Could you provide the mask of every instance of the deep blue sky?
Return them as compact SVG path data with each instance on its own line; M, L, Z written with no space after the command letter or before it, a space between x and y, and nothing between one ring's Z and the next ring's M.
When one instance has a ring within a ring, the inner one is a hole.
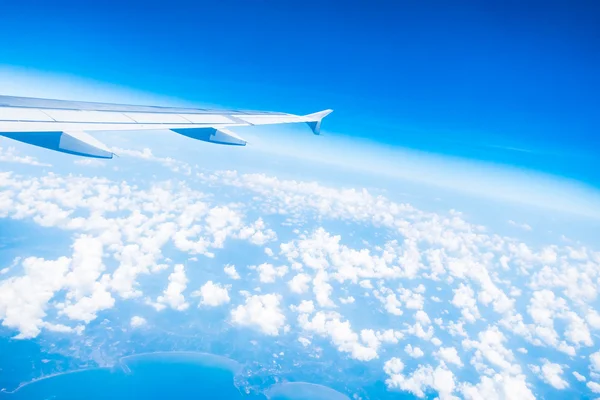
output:
M0 14L0 64L20 66L72 74L193 101L237 107L306 113L326 108L335 108L324 129L417 149L520 166L571 177L600 186L600 1L301 1L114 1L38 2L4 0Z

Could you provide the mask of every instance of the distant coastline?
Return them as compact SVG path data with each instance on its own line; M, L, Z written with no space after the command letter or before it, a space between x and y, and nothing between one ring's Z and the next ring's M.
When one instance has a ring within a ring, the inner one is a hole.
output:
M241 363L227 357L205 352L185 351L157 351L155 352L149 352L127 355L118 359L114 366L110 367L101 367L85 368L74 370L53 373L35 378L29 381L20 383L17 387L11 390L4 388L0 389L0 393L9 394L15 394L20 390L28 386L38 382L61 376L90 371L109 370L116 367L120 367L126 374L131 373L131 369L127 362L150 357L155 356L161 357L179 356L187 357L185 361L199 361L207 366L229 369L235 375L241 370Z
M109 367L95 367L93 368L86 368L75 370L54 373L35 378L27 382L20 383L16 388L12 390L8 390L4 388L0 390L1 393L14 394L25 387L35 383L60 376L72 374L89 371L109 369Z

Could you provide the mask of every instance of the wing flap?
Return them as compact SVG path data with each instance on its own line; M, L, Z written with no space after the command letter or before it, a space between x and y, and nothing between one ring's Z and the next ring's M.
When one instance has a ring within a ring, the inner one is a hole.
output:
M3 133L3 135L14 140L44 148L74 155L96 158L112 159L114 153L105 145L90 135L81 131L72 131L70 132L15 132Z
M236 134L224 128L216 128L208 127L206 128L197 128L171 129L172 131L191 138L194 139L217 144L242 146L246 146L247 142Z

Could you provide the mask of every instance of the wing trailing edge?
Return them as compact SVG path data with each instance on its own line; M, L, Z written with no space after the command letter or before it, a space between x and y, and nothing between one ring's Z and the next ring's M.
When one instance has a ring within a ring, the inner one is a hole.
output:
M305 115L297 115L278 112L239 110L220 110L216 109L129 105L15 97L0 95L0 135L29 144L69 154L99 158L112 158L114 154L109 148L91 136L88 132L101 131L134 131L169 130L194 139L216 144L242 146L246 145L246 141L228 129L243 126L297 123L306 123L315 135L320 135L322 119L333 111L327 110Z

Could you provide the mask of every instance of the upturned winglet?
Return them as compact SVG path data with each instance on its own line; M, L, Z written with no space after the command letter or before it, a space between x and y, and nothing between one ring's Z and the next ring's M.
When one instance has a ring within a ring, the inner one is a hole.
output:
M51 150L81 156L111 159L115 154L109 148L89 134L96 131L110 131L117 132L170 130L191 138L215 144L242 146L246 145L246 141L227 129L237 127L263 125L296 124L307 124L315 135L321 135L321 122L332 110L326 110L306 115L301 115L278 112L169 107L156 105L130 105L17 97L0 95L0 137L5 137Z
M322 119L331 113L334 110L328 109L322 111L306 115L305 116L307 119L307 124L315 135L320 135L321 125Z

